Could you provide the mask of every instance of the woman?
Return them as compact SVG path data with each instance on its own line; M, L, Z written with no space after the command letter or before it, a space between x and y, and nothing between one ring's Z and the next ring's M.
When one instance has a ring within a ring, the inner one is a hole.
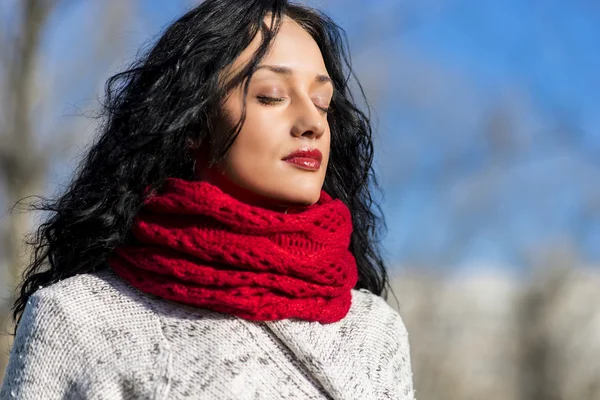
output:
M0 397L24 399L198 399L413 399L413 392L407 335L400 317L381 297L388 279L377 245L376 216L371 209L370 185L377 185L372 172L372 140L369 120L357 109L349 92L342 33L329 18L313 10L279 0L207 0L172 24L153 47L132 68L111 78L107 85L106 122L76 176L62 197L37 206L53 214L36 232L33 263L27 268L15 307L16 336Z

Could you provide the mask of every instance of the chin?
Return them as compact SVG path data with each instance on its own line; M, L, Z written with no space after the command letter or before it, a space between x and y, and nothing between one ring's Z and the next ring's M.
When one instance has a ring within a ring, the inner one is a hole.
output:
M321 190L320 186L317 188L306 189L296 188L284 193L280 196L278 196L281 203L290 205L291 206L307 206L311 205L315 203L319 200Z
M259 195L262 199L262 203L270 207L299 207L312 205L318 201L320 197L320 186L317 188L305 188L297 186L288 188L278 187L263 187L259 188L254 188L254 193Z
M318 201L319 197L319 196L310 197L304 196L299 196L286 201L285 203L290 205L291 206L301 207L302 206L308 206L314 204Z

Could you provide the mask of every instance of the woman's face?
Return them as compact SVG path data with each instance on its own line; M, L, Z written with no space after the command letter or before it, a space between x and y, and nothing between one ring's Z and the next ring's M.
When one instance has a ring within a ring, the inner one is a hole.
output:
M250 81L246 103L246 117L242 128L224 160L212 169L204 169L199 172L200 178L211 181L225 191L245 202L267 208L282 210L289 207L309 205L318 201L328 165L330 145L330 130L327 118L327 112L333 93L333 86L329 78L319 47L309 34L293 20L287 17L282 22L281 29L273 40L271 49L264 58ZM241 118L243 99L243 87L237 87L224 102L224 118L217 128L217 134L229 130ZM245 65L259 45L262 38L258 35L232 65L232 70L236 71ZM314 150L321 155L320 163L310 158L297 157L291 161L284 160L292 153L303 149Z

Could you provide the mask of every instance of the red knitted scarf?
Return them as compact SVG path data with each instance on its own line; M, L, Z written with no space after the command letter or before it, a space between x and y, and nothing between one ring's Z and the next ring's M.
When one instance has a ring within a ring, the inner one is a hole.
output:
M318 202L287 214L243 203L205 181L186 181L170 177L159 193L149 198L135 220L132 231L138 243L117 248L109 259L110 266L121 277L140 290L170 300L234 315L251 320L275 320L292 318L329 323L338 321L346 315L351 305L351 290L358 281L356 262L349 248L352 224L350 211L341 200L333 199L323 190Z

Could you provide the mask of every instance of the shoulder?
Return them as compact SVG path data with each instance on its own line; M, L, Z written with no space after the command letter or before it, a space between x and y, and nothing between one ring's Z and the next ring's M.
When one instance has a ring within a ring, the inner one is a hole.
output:
M353 305L349 314L350 321L355 319L372 347L370 355L373 364L365 368L370 370L369 375L376 381L382 382L381 387L381 398L389 398L414 399L413 380L408 332L399 313L395 310L381 297L376 295L365 289L353 290Z
M375 294L366 289L360 289L358 290L352 289L352 306L346 318L351 321L356 321L366 328L370 327L374 328L383 335L391 335L397 338L407 338L408 333L400 314L389 305L382 297Z
M99 365L113 360L121 360L130 350L144 353L161 340L160 326L157 320L152 298L140 292L118 277L110 269L73 276L38 290L30 297L18 327L16 340L35 343L37 348L48 350L48 345L59 346L69 342L69 349L64 350L75 354L79 354L86 359L97 360ZM139 356L141 362L145 356Z
M400 363L410 364L408 332L400 314L389 305L386 300L366 289L352 290L352 305L347 316L341 321L341 325L346 330L353 330L360 333L353 336L354 340L361 344L367 342L373 354L382 362L394 360Z
M38 289L28 300L16 332L15 345L28 345L30 352L37 349L64 346L68 345L70 349L64 349L73 354L80 353L86 356L111 342L117 342L123 335L128 336L124 331L136 326L136 322L145 322L141 326L147 325L152 316L151 301L114 275L111 270L103 270L98 272L82 274L67 278L51 285ZM12 352L23 351L25 349L14 348Z
M62 280L46 287L41 288L34 293L30 300L44 303L47 302L60 303L61 306L68 309L76 309L83 314L87 307L91 306L106 305L106 300L112 300L118 303L134 301L136 297L134 289L121 280L109 269L101 270L101 271L76 275Z
M28 314L36 319L57 316L64 319L63 324L82 329L82 333L98 326L114 326L122 323L133 324L139 320L146 319L152 316L152 299L122 280L109 269L95 272L75 275L38 290L30 297L26 309L30 308Z
M91 362L91 344L96 342L89 334L93 329L91 321L96 314L106 308L97 297L96 290L110 292L108 284L97 276L84 274L76 276L38 290L29 298L19 323L0 393L0 398L5 398L9 392L12 397L25 399L34 398L82 398L93 377L88 368Z
M129 352L140 352L144 354L163 340L157 309L161 302L153 296L141 292L119 277L110 268L96 272L76 275L40 289L30 298L21 324L46 325L59 324L61 338L66 335L78 343L79 351L94 359L99 358L107 362L117 361L127 357ZM139 356L139 362L144 361L145 356ZM52 337L52 332L47 332L46 337ZM147 362L153 362L150 356ZM25 319L26 313L30 318Z
M164 356L166 352L160 325L153 308L152 299L137 291L108 270L77 275L37 290L29 299L18 327L1 393L15 393L15 397L24 399L35 398L89 398L90 393L104 393L111 398L121 398L120 393L136 393L126 398L151 398L153 390L160 386L165 369ZM153 381L157 384L144 384Z
M67 332L70 326L83 324L99 312L108 307L106 298L115 297L116 290L104 277L106 273L82 274L70 277L46 287L41 287L29 297L19 324L17 334L21 331L30 331L35 328L49 328L57 324L61 327L61 335ZM49 335L53 332L45 332Z

